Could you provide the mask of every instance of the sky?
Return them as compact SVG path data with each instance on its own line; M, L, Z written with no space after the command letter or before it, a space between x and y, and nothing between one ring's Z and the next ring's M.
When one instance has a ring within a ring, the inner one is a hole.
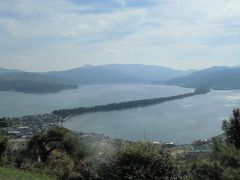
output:
M124 64L146 64L166 66L178 69L199 69L212 66L219 66L223 65L234 66L240 65L240 0L0 0L0 67L20 69L30 71L43 71L68 69L81 66L88 64L92 65L109 64L115 63Z

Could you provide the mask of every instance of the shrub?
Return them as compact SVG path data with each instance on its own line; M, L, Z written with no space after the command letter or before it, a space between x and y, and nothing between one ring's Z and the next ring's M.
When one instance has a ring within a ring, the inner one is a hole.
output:
M70 176L70 175L73 171L74 167L74 163L70 156L68 155L64 152L58 151L59 150L54 150L49 157L48 161L47 162L47 170L56 175L60 178L65 179Z
M133 143L126 146L120 149L120 151L101 167L99 172L100 178L105 180L120 179L137 179L141 180L156 179L170 179L174 180L176 179L180 179L181 175L181 171L176 160L160 146L149 143Z

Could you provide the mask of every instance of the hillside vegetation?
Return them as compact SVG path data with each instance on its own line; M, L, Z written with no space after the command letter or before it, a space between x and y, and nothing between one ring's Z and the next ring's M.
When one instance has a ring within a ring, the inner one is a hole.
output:
M51 175L55 175L58 179L101 180L153 180L157 179L162 180L178 180L182 179L189 180L203 180L207 179L220 180L239 180L240 168L240 109L233 110L233 116L223 122L223 130L225 131L226 141L221 142L215 139L209 142L209 146L213 149L211 154L203 154L190 159L183 156L171 153L170 149L158 143L144 142L135 142L116 140L107 138L102 141L98 139L94 140L91 138L87 141L80 138L79 135L65 128L57 127L35 135L17 148L13 148L14 144L8 142L5 135L0 134L0 163L5 168L0 168L0 179L52 179ZM20 170L9 169L5 167L11 167ZM49 176L42 175L42 173L48 174Z

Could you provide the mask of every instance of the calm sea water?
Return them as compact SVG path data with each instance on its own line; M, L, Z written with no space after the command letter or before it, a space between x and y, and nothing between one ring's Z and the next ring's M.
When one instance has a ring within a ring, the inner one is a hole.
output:
M184 143L189 143L196 139L205 139L222 133L221 126L223 120L231 116L232 110L233 108L240 107L240 91L212 91L211 93L204 95L200 95L179 100L167 102L165 103L142 108L132 109L120 111L93 113L74 117L65 123L64 126L73 130L78 130L89 132L96 132L103 133L111 137L128 139L136 141L144 139L144 130L148 139L146 140L165 142L163 141L173 141L179 144Z
M64 108L72 108L82 106L90 106L94 105L105 104L115 102L149 98L167 96L176 95L182 93L191 92L192 90L184 88L173 86L144 85L87 85L85 86L81 86L75 90L71 90L63 91L59 93L45 94L28 94L16 92L0 91L0 117L17 117L25 115L36 114L50 112L57 109Z
M177 143L188 143L197 138L208 138L217 135L221 133L221 123L223 119L229 117L233 108L240 107L240 91L213 91L210 93L164 103L147 107L120 111L94 113L74 117L65 122L64 126L73 130L91 132L99 132L111 137L133 140L144 140L144 130L148 140L157 141L173 141ZM71 90L53 94L28 94L13 92L0 92L0 116L15 117L32 114L44 113L61 108L69 108L83 106L88 106L130 100L158 97L170 96L194 91L189 89L172 86L146 85L92 85L90 86L81 86L76 90Z

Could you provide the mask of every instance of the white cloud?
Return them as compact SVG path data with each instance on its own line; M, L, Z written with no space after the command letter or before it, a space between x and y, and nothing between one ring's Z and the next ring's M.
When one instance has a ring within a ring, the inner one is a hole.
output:
M18 58L17 59L25 61L26 59L27 61L27 58L23 56L18 56L20 55L14 57Z
M67 31L69 32L65 32L64 35L65 36L77 36L77 33L72 31Z
M120 4L122 6L120 7L125 7L127 3L127 0L113 0L116 2Z
M113 50L107 53L111 56L120 56L121 55L119 51L117 50Z
M33 61L28 60L28 64L22 64L22 68L38 70L61 69L88 64L123 63L140 63L166 65L181 68L198 68L206 66L227 64L234 65L238 63L240 54L239 50L240 44L240 0L234 0L160 0L151 6L134 6L128 7L128 0L111 0L118 3L122 7L105 8L96 6L91 3L75 3L65 0L40 1L30 0L20 0L21 2L14 0L10 3L7 1L0 1L0 49L1 57L0 62L6 65L8 60L12 58L9 62L9 66L14 66L14 59L11 54L25 54Z

